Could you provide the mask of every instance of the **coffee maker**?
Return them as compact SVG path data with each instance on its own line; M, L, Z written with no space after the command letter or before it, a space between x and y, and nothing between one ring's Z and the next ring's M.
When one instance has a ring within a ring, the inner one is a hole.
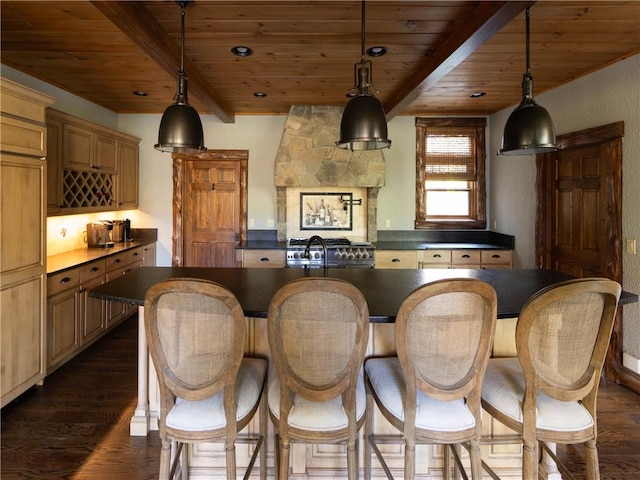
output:
M87 244L89 248L104 248L113 247L114 243L112 239L113 222L105 220L100 221L87 224Z
M114 220L113 225L112 238L114 242L128 242L132 241L131 234L131 226L129 218L124 220Z

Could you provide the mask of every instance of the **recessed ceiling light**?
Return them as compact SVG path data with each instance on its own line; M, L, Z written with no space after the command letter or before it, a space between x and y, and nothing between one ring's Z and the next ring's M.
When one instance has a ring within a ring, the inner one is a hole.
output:
M486 92L475 92L471 94L470 93L470 98L477 98L482 97L486 95Z
M254 96L258 98L262 98L267 97L267 93L263 92L256 92L255 91Z
M253 50L251 48L244 46L236 46L231 49L231 52L235 55L239 57L245 57L249 56L253 54Z
M383 46L374 46L369 48L366 52L369 56L374 57L378 57L382 56L386 54L388 50L387 47Z
M148 95L146 92L137 90L139 91L133 91L132 93L136 96L144 97Z

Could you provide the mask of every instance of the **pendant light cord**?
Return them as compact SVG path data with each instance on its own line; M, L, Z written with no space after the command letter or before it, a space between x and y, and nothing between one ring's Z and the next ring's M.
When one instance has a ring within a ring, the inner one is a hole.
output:
M184 2L180 2L181 10L181 45L180 74L184 76L184 54L185 32L185 9L186 3Z
M525 16L526 20L526 72L529 73L530 71L530 25L529 27L530 9L528 8L527 7Z
M365 0L362 0L361 5L361 62L364 66L365 62Z

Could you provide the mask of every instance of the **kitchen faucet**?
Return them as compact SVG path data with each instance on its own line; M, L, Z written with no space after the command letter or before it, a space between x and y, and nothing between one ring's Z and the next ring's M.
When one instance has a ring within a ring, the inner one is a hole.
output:
M312 235L307 241L304 253L304 258L309 259L310 257L310 248L312 244L316 241L322 246L323 251L323 255L324 269L328 269L328 254L326 241L322 237L318 235Z

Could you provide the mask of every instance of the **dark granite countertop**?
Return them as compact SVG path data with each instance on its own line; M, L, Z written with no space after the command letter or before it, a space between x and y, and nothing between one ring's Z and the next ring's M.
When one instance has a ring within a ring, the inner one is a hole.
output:
M361 290L367 300L372 323L388 323L393 321L401 303L412 290L428 282L448 278L476 278L491 284L496 290L498 298L498 318L516 318L530 296L546 286L572 278L568 275L550 270L527 269L515 270L427 269L328 269L327 276L347 280ZM246 316L266 318L269 302L277 290L288 282L305 276L320 277L324 275L324 269L272 268L201 268L179 267L142 267L89 291L89 296L136 305L143 305L147 289L160 281L172 278L202 278L212 280L224 285L234 293L242 306ZM638 302L638 295L624 292L620 304Z
M80 266L87 263L138 247L157 242L157 229L131 229L135 240L128 242L115 242L113 247L103 248L81 248L58 254L47 257L47 274L49 275Z
M423 250L436 249L453 250L466 249L505 250L511 250L511 248L496 244L482 243L472 243L468 242L460 243L432 242L397 241L396 241L386 241L382 242L377 242L375 245L377 250Z

